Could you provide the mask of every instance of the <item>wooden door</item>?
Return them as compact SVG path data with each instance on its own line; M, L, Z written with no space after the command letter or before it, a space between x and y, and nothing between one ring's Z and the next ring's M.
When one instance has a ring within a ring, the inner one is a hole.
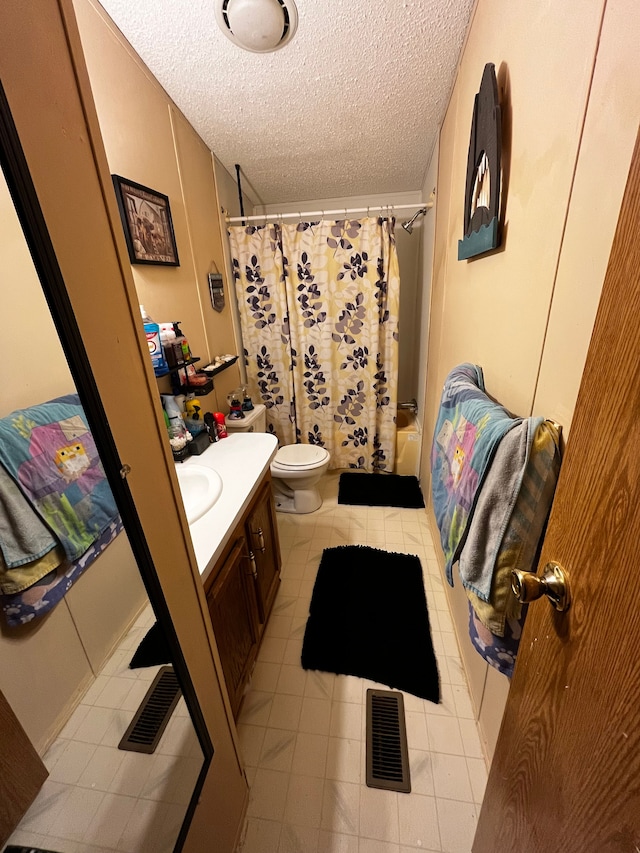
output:
M2 693L0 693L0 849L1 849L33 801L48 775L46 768Z
M280 577L280 554L276 519L270 479L266 479L246 520L246 534L249 547L255 558L256 574L255 582L260 621L265 624L276 596Z
M258 648L257 614L252 586L253 581L248 563L246 541L241 537L236 541L223 566L207 593L207 602L233 712L237 718L245 687L248 682Z
M640 850L640 212L640 146L637 141L562 470L540 562L558 561L570 574L573 603L565 615L554 612L545 598L531 604L473 847L475 853L636 853Z

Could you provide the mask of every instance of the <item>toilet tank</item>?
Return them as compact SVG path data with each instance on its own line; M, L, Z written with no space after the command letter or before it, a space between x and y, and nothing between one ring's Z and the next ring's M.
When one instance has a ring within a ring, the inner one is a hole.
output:
M253 409L244 413L245 417L239 420L230 420L226 416L226 428L229 433L242 432L266 432L266 408L264 404L256 404Z

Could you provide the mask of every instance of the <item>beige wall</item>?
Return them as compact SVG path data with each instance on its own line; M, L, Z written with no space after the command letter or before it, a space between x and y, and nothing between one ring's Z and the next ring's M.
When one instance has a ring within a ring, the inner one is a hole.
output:
M229 303L220 314L211 307L206 275L215 268L226 276L219 219L219 211L211 153L98 4L88 0L73 1L110 171L161 192L169 197L180 263L179 267L131 265L138 300L156 322L181 321L181 329L189 341L193 354L202 358L200 368L218 354L237 352ZM234 365L216 377L214 393L203 398L207 409L227 411L226 394L240 383L238 367ZM169 379L163 379L158 385L163 392L170 392Z
M429 450L443 380L455 365L466 360L482 365L488 392L518 415L544 415L569 428L640 116L640 63L636 46L640 11L632 0L608 3L598 0L560 4L509 4L495 0L479 0L440 137L437 211L426 396L427 406L421 473L427 491ZM457 262L457 242L462 234L465 171L473 99L486 61L495 62L504 111L505 233L501 250L468 262ZM458 581L449 594L458 636L487 753L492 755L508 690L508 680L486 665L472 648L467 635L467 600Z
M26 407L74 391L74 385L49 311L3 175L0 170L0 256L2 264L2 284L0 288L0 315L3 319L6 334L20 345L5 345L2 360L2 393L0 399L0 418L16 409ZM25 359L25 349L30 356Z
M427 213L422 230L418 262L419 279L416 318L417 325L415 361L417 369L417 388L418 420L422 426L425 422L426 382L428 355L432 277L433 271L432 267L434 247L436 220L438 209L437 204ZM427 200L435 188L437 196L438 166L438 142L432 153L423 183L422 198Z
M18 629L12 629L3 624L0 630L0 687L35 747L42 755L65 721L147 599L126 535L122 533L88 569L51 613ZM0 313L13 340L22 342L20 347L7 347L3 359L1 417L14 410L43 402L76 390L4 178L0 172L0 254L3 266L3 283L0 289Z

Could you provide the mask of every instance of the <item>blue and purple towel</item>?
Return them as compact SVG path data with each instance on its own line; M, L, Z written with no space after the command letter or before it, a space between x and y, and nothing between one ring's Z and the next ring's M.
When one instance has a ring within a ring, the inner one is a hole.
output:
M12 413L0 420L0 586L0 607L9 626L24 624L47 612L58 603L72 585L118 534L123 527L78 396L73 394ZM47 559L55 551L55 560Z
M77 394L73 394L15 412L0 419L0 462L18 486L29 503L62 546L68 559L72 561L80 557L118 517L118 511Z
M0 608L9 627L15 627L26 624L36 618L43 616L56 606L78 579L111 543L124 528L119 515L115 521L109 524L97 540L76 560L72 561L65 560L55 569L27 588L18 593L0 595Z
M524 605L520 619L507 619L502 637L495 635L482 623L469 601L469 633L471 641L475 649L487 663L508 677L512 677L524 624L528 607Z
M504 408L489 398L485 391L482 371L479 366L465 363L453 369L445 381L433 441L431 461L433 505L444 554L448 582L453 586L452 566L459 556L480 488L499 443L508 431L522 423L522 418L515 418Z

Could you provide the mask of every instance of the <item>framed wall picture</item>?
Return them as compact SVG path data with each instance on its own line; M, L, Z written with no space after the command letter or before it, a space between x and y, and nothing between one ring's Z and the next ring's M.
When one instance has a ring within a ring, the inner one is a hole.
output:
M466 260L486 253L498 247L501 241L500 221L502 134L502 118L494 63L487 63L484 68L479 92L475 95L470 138L465 189L464 224L464 236L458 243L458 260Z
M117 175L112 176L131 264L154 264L179 266L179 262L168 197L156 191Z

